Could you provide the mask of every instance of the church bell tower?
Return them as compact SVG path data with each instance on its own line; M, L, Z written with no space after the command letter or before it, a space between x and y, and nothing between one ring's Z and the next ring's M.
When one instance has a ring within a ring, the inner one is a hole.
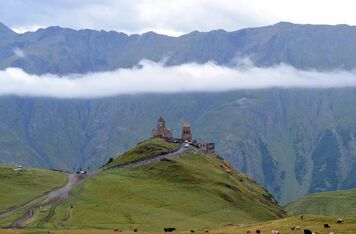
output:
M186 120L183 125L182 131L182 135L181 139L184 141L186 141L186 140L190 142L192 142L192 135L190 127L190 125Z

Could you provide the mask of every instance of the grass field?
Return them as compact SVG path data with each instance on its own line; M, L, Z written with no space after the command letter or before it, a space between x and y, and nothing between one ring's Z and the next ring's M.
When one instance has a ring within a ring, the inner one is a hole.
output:
M302 234L304 229L310 229L313 233L324 234L328 234L333 231L336 234L356 234L356 218L348 218L344 219L344 224L336 224L337 217L316 216L312 215L304 215L304 219L302 221L298 216L292 217L260 223L254 224L244 227L238 227L234 226L218 228L210 231L212 233L247 233L248 230L252 233L256 233L256 230L260 230L262 233L266 233L270 234L272 230L278 230L282 234ZM291 228L293 226L300 226L299 230L292 231ZM324 224L329 224L330 228L324 228Z
M110 167L133 161L144 158L149 156L156 155L165 154L178 149L180 146L180 144L174 143L169 143L164 140L165 139L155 138L150 138L138 144L137 146L121 155L106 165L104 166L109 167Z
M213 156L202 155L197 151L178 159L166 160L153 164L131 169L126 168L112 171L106 171L96 176L90 178L72 191L70 199L56 210L56 215L43 227L50 228L93 228L110 229L119 228L125 230L131 230L135 228L145 231L159 231L168 226L173 226L179 230L195 229L223 225L229 223L250 223L258 221L269 220L283 216L284 212L267 191L244 174L236 172L228 163ZM37 227L36 220L29 227Z
M327 192L312 194L301 198L288 204L285 208L289 214L293 215L297 215L302 213L307 214L321 215L332 216L349 216L356 217L356 188L351 190L341 190L333 192Z
M303 229L308 229L319 234L328 234L333 231L336 234L356 234L356 219L352 218L346 218L344 224L336 224L337 217L330 217L309 215L305 215L303 220L300 220L299 217L291 217L270 221L263 222L242 226L243 225L232 224L224 226L208 228L209 233L234 234L246 234L248 230L253 234L256 230L260 230L262 234L270 234L272 230L277 230L282 234L303 234ZM114 231L114 229L69 229L65 230L49 229L27 229L25 230L0 230L0 234L46 234L50 233L63 234L104 234L119 233ZM130 230L122 230L121 234L130 233L134 233L132 229ZM205 229L196 229L194 233L205 233ZM189 229L182 231L177 231L173 233L191 233ZM299 230L292 231L291 226L300 226ZM163 229L159 232L143 232L139 229L139 233L162 233ZM330 225L330 228L326 229L322 226L326 223Z
M36 198L57 187L61 187L66 183L67 179L66 175L61 173L52 171L37 169L27 169L27 168L22 171L13 171L14 167L2 165L0 165L0 213L6 210L16 206L20 205Z

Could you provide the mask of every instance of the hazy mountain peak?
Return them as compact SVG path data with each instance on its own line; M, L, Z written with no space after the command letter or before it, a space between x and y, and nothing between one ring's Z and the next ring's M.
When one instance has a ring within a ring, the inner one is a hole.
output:
M16 34L15 32L4 24L0 22L0 32L1 36L3 34Z

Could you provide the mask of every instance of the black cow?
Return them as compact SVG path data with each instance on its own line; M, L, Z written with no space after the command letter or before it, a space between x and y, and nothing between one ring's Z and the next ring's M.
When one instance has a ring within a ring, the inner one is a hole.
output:
M329 224L324 224L324 228L330 228Z
M312 231L308 229L304 229L304 234L312 234Z
M164 228L164 232L172 232L176 230L176 228Z
M256 231L257 234L261 233L261 232L258 228Z

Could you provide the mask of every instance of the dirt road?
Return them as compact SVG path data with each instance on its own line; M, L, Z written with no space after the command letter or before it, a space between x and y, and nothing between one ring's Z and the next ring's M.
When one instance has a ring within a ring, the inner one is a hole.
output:
M22 228L27 220L31 219L35 214L37 209L41 207L47 206L51 207L49 213L45 219L49 220L54 214L56 208L61 204L65 202L68 197L68 195L72 188L78 184L84 179L88 177L88 175L67 174L67 184L63 187L59 189L54 190L41 197L7 211L4 213L0 214L0 218L8 216L22 210L25 210L25 214L13 222L10 226L10 228Z

